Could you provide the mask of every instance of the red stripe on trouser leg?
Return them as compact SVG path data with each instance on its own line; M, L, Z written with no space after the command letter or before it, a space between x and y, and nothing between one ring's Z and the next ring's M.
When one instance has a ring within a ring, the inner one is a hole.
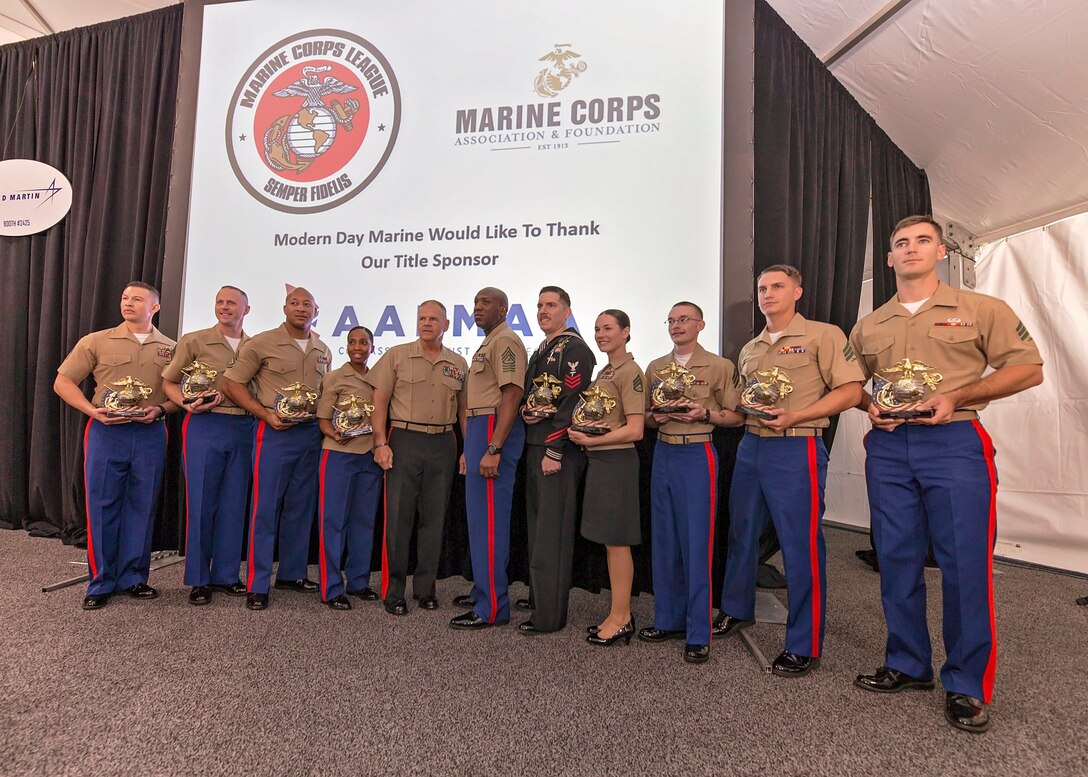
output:
M819 483L817 463L816 437L809 437L807 447L808 470L810 481L810 515L809 538L810 571L812 582L811 598L812 602L812 644L810 657L818 657L820 653L821 589L818 540L819 534Z
M990 501L988 515L987 578L989 619L991 638L991 648L982 680L983 702L990 704L992 697L996 669L997 639L994 600L993 569L993 550L995 542L996 524L996 502L997 480L994 449L992 439L977 420L972 423L981 440L990 483Z
M321 463L319 473L319 567L322 601L327 601L327 568L325 550L325 533L326 529L325 514L325 500L326 468L329 451L325 449L322 453Z
M182 426L182 444L183 472L185 477L186 485L188 484L189 478L187 466L187 439L188 425L193 415L187 414ZM190 501L187 493L186 498L185 521L185 542L187 547L189 534L190 516Z
M499 476L496 472L496 477L487 479L488 544L488 565L490 601L490 608L489 623L495 623L497 607L497 596L495 590L495 526L494 481ZM490 415L488 422L488 431L487 440L490 445L494 430L495 422L495 415Z
M96 562L94 556L94 546L93 535L91 527L91 521L89 491L87 484L87 467L86 460L89 441L89 436L92 420L88 420L85 428L84 443L84 469L85 491L85 509L87 525L87 545L88 559L91 581L98 575Z
M708 560L708 591L713 592L713 555L715 531L717 486L716 463L714 457L714 451L710 442L704 443L708 466L709 486L709 506ZM713 597L712 592L708 598L708 608L710 620L713 621ZM714 638L711 634L710 641Z
M262 421L258 424L256 435L256 443L254 453L252 493L252 505L249 549L247 555L247 588L252 590L255 575L254 562L254 547L255 527L259 496L259 471L261 450L266 423Z

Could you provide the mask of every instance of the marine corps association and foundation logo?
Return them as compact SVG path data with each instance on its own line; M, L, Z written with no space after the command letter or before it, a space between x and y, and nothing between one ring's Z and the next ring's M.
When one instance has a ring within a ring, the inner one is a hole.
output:
M290 213L310 213L332 209L357 195L377 177L392 152L400 125L400 96L396 78L386 58L365 39L340 30L323 29L299 33L272 46L252 63L236 88L227 117L226 144L231 165L241 185L259 201L272 208Z

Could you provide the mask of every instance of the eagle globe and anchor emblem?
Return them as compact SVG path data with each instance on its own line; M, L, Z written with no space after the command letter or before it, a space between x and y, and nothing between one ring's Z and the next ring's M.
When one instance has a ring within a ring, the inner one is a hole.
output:
M548 98L557 96L560 92L569 86L576 78L587 70L587 64L581 59L581 55L569 49L571 44L563 43L556 43L550 52L541 57L538 61L551 63L546 67L540 70L534 79L534 91L542 97Z
M334 98L327 107L322 97L332 94L349 94L357 88L329 75L319 79L319 74L331 71L333 66L303 66L303 78L272 94L277 98L303 97L302 106L294 114L279 116L264 134L263 144L265 160L274 170L303 172L319 157L330 149L336 138L339 126L349 133L353 128L352 119L361 107L358 99L346 98L343 102Z

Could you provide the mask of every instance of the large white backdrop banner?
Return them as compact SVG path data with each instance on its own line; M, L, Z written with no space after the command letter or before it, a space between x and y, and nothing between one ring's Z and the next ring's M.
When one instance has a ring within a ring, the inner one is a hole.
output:
M342 361L347 329L358 322L374 329L380 350L415 338L415 306L428 297L446 303L452 324L446 343L468 356L481 340L471 318L473 296L485 284L505 289L511 300L510 324L531 344L540 338L534 308L540 286L557 283L572 294L576 322L589 339L596 314L607 307L626 310L633 321L632 349L643 364L670 348L664 321L671 302L690 298L704 307L708 325L702 341L714 349L719 341L722 82L722 6L718 0L583 2L570 14L540 4L422 0L406 3L315 0L302 7L292 0L253 0L205 7L181 331L210 326L215 291L225 283L248 291L253 310L245 326L250 333L278 325L286 289L304 285L321 307L317 330Z
M1045 362L1043 385L992 403L980 415L995 444L999 477L996 556L1088 573L1088 366L1081 334L1088 329L1088 214L983 246L976 264L976 290L1005 300L1018 314L1039 347ZM828 476L826 519L865 527L869 522L864 476L863 435L870 429L866 416L856 410L842 414Z

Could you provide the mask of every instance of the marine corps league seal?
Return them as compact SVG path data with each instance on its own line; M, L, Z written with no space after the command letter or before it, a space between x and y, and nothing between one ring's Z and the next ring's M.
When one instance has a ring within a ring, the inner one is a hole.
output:
M400 125L400 96L396 78L386 58L365 39L340 30L324 29L304 32L282 40L262 53L240 78L227 115L226 143L231 166L243 187L257 200L276 210L293 213L311 213L332 209L363 191L380 172L393 149Z

